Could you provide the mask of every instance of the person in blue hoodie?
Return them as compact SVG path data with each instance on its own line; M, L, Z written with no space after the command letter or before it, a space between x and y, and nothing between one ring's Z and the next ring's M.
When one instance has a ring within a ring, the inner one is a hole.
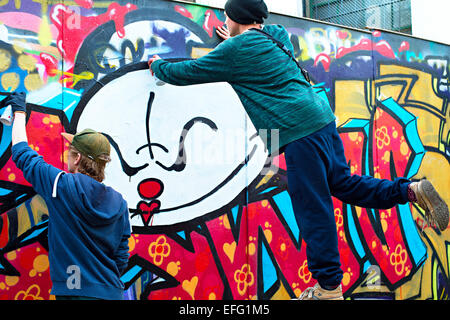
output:
M51 293L58 299L96 299L123 300L124 284L120 281L120 276L127 266L129 256L128 239L131 233L128 206L122 195L110 187L103 184L105 166L110 160L110 144L105 136L91 129L86 129L74 135L63 133L64 138L70 142L68 157L68 173L46 163L40 155L29 147L26 132L26 93L13 93L1 102L11 105L14 115L12 134L12 158L18 168L23 171L24 176L38 194L44 198L49 210L48 235L50 274L52 285Z

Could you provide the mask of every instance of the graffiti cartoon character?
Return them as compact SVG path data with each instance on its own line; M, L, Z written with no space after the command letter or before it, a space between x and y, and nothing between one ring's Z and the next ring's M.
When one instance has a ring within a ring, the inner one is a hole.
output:
M129 205L133 227L141 227L171 225L193 220L215 211L233 200L263 169L267 159L267 150L245 111L238 97L229 84L223 83L177 87L168 84L157 86L148 69L142 63L125 67L103 78L99 84L91 88L85 95L74 114L79 116L75 129L93 127L107 135L113 147L112 162L106 173L106 184L111 185L124 194Z

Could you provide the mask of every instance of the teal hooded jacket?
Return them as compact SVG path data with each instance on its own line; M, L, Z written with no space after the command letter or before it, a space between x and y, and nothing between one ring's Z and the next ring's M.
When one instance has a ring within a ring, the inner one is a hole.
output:
M154 62L151 67L157 78L170 84L179 86L215 82L228 82L237 93L246 111L258 132L267 132L265 143L270 153L276 152L280 148L291 142L311 134L324 127L336 119L327 101L317 94L312 87L305 79L301 71L292 59L266 36L256 31L249 30L241 34L224 41L208 54L198 59L179 62L169 62L162 59ZM288 31L281 25L265 25L263 30L282 43L293 53L293 47L290 41ZM278 135L278 143L271 140Z

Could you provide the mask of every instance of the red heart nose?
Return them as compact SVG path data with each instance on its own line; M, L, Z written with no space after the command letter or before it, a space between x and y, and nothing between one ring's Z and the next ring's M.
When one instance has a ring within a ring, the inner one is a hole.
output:
M143 211L142 212L147 214L152 213L156 210L158 210L160 206L160 204L157 200L155 201L154 201L149 204L148 204L144 202L140 202L138 206L139 210Z
M139 183L138 188L138 192L141 197L145 199L152 199L156 198L162 194L163 190L164 189L163 184L160 180L153 178L149 179L147 179Z

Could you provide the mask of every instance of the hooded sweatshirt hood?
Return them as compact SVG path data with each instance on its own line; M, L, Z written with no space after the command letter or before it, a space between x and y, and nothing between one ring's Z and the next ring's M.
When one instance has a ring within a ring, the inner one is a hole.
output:
M75 206L78 211L91 226L100 226L110 224L120 217L124 210L126 210L126 203L123 198L122 195L113 189L81 173L67 175L70 183L67 183L75 201Z

